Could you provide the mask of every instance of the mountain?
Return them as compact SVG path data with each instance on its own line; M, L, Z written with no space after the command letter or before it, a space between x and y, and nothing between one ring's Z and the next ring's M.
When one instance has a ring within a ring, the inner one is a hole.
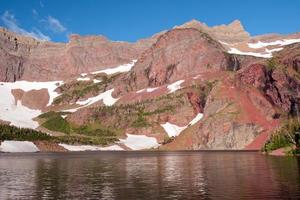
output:
M62 143L58 149L77 150L136 150L154 148L165 150L190 149L261 149L287 119L299 116L300 96L300 33L285 35L273 34L251 37L245 30L240 21L236 20L230 24L210 27L203 23L193 20L167 31L163 31L149 38L140 40L134 43L112 41L102 36L87 36L71 35L69 43L42 42L10 32L4 28L0 29L0 94L0 119L2 123L38 130L52 135L55 142L50 142L33 140L41 150L53 149L58 143ZM89 144L83 147L78 144Z

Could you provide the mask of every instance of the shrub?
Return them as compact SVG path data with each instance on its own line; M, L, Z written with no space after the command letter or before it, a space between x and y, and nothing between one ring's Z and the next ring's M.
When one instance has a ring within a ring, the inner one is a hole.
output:
M291 146L290 147L296 146L296 149L299 149L299 145L300 143L299 138L300 124L300 120L297 118L290 118L290 119L283 123L283 124L278 130L273 133L271 137L263 147L263 151L267 152L278 149L279 148Z
M71 132L71 128L69 123L63 118L59 115L57 116L51 117L48 119L41 125L44 127L48 129L48 130L61 132L69 134Z
M266 65L267 70L271 71L275 69L279 66L279 64L276 58L273 57L273 58L267 60L267 67Z
M270 152L277 149L285 147L290 146L290 142L289 138L285 135L279 134L275 135L272 135L270 139L264 146L263 149L264 152Z
M39 131L36 131L32 129L24 128L19 128L14 126L6 125L0 125L0 141L9 140L31 141L42 140L51 140L52 138L51 136Z

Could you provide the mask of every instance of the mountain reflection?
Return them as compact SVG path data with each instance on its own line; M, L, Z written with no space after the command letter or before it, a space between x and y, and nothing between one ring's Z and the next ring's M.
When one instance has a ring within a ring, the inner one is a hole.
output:
M0 199L131 199L251 199L255 198L259 199L292 198L299 197L299 158L274 157L264 156L257 153L227 152L117 152L113 153L107 152L100 153L36 154L12 155L6 154L0 155Z

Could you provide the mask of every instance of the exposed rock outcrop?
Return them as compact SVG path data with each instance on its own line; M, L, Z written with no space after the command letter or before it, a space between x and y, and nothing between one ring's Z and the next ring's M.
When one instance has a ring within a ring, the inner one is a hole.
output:
M138 42L139 43L117 42L111 41L102 36L87 36L71 35L68 43L41 42L31 38L23 36L10 32L2 28L0 30L0 59L0 81L32 80L36 81L59 80L64 80L84 72L89 72L99 70L105 68L112 67L131 62L131 60L138 58L140 54L154 42L155 38Z
M243 26L239 20L236 20L231 23L227 25L221 25L217 26L209 27L204 23L202 23L196 20L191 20L191 21L184 24L180 26L174 27L177 28L194 28L206 33L212 36L215 40L220 40L227 43L234 43L241 42L249 40L250 36L250 34L249 33L245 31Z

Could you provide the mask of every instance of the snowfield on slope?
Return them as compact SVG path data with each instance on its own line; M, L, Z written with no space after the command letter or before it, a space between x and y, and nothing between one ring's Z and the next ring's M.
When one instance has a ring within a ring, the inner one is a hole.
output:
M150 137L143 135L139 135L127 134L126 133L127 137L126 139L120 139L120 143L121 143L133 150L141 150L145 149L156 148L160 146L155 137Z
M79 81L90 81L90 78L88 77L80 77L75 80Z
M189 123L188 125L181 127L171 123L167 122L165 124L161 124L161 125L164 129L170 138L171 137L175 137L177 136L188 127L193 125L195 124L203 118L203 114L202 113L198 113Z
M250 48L257 49L269 46L276 46L274 45L284 46L289 45L294 43L298 43L300 42L300 38L298 39L288 39L278 40L270 42L263 42L259 41L256 43L248 43L248 45Z
M271 58L272 57L272 53L268 52L270 53L267 52L263 54L264 53L248 52L243 52L235 48L229 48L231 49L227 52L230 54L246 55L257 57L267 58Z
M64 110L61 111L64 112L73 112L71 113L78 111L78 110L91 105L97 102L102 100L105 105L107 106L111 106L116 103L119 99L120 98L113 98L112 96L112 92L115 90L114 89L108 90L96 96L88 98L88 99L80 101L78 101L75 103L82 106L76 108Z
M156 88L148 88L142 89L136 92L137 93L147 92L150 93L158 89L158 87L154 87Z
M113 145L105 147L96 146L92 145L76 145L62 144L62 143L58 145L61 146L69 151L120 151L125 150L118 145Z
M88 106L98 101L103 100L103 102L106 106L110 106L114 104L114 103L118 101L119 98L113 98L112 96L112 92L115 90L113 89L109 90L108 90L94 97L91 97L85 100L81 101L77 101L76 104Z
M117 73L121 73L130 71L131 69L137 61L138 60L132 60L132 62L129 62L131 63L121 65L114 68L108 68L103 70L92 72L92 74L95 74L104 73L108 75L114 74Z
M39 150L36 145L31 142L25 141L10 141L4 140L6 141L1 142L0 148L0 152L11 152L9 153L18 152L38 152Z
M172 93L182 88L181 85L184 81L185 80L180 80L178 81L177 81L167 86L168 90L169 88L169 93Z
M20 89L26 92L32 90L47 89L50 97L47 106L51 105L53 101L59 94L54 90L62 83L61 81L47 82L34 82L22 81L12 82L0 82L0 92L1 96L0 101L0 119L4 121L10 122L10 124L19 127L27 128L31 128L35 129L39 126L38 122L33 121L33 119L42 113L40 110L31 109L26 107L19 101L16 102L14 97L12 94L12 89Z

